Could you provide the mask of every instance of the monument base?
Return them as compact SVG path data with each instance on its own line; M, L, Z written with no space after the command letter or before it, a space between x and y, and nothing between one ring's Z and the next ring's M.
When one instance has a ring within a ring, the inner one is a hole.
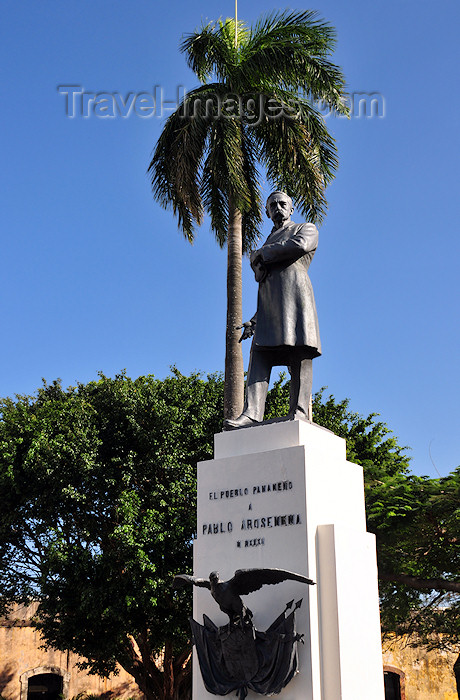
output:
M291 581L265 586L243 599L253 613L253 623L257 630L266 631L291 600L303 602L296 612L296 632L304 634L305 644L298 644L298 673L278 695L283 700L384 700L375 545L375 537L366 532L362 467L346 461L345 441L324 428L304 421L288 421L215 435L215 459L198 464L197 538L194 543L194 576L208 579L210 571L218 570L222 580L231 579L238 568L278 568L301 574L316 581L316 587ZM194 619L202 624L204 613L219 627L229 622L206 589L194 588ZM194 653L193 700L202 700L215 697L205 689L197 659ZM248 700L262 697L249 690Z

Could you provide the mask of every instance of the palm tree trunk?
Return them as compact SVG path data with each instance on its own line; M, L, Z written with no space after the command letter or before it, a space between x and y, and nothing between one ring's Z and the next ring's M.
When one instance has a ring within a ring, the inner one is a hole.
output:
M224 402L224 418L234 419L242 413L244 396L244 374L242 348L239 342L240 332L235 328L242 324L242 221L241 212L233 205L233 198L229 194L229 211L227 249L228 253L227 264L227 315L226 338L225 375Z

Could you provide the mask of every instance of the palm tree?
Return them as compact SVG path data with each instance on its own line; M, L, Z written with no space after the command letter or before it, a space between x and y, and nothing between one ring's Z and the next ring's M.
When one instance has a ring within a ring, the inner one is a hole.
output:
M243 407L243 362L237 327L241 325L241 274L242 254L249 251L258 238L261 222L260 163L272 188L286 190L302 213L311 221L320 222L326 207L324 191L338 165L335 145L316 104L326 104L332 112L347 114L342 71L328 60L335 43L335 30L312 11L294 12L286 11L272 13L262 18L251 28L232 19L208 24L184 38L181 49L202 84L187 94L179 107L167 120L149 166L153 195L165 208L172 207L185 238L191 243L194 238L194 226L201 224L205 213L210 216L211 226L219 245L228 249L227 283L227 314L224 411L226 418L238 417Z

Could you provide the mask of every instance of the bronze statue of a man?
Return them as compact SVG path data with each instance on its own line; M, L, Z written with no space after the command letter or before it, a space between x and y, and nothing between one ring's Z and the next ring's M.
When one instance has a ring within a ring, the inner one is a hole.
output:
M256 315L243 325L241 340L253 337L246 387L244 411L237 419L224 421L224 430L248 427L262 421L272 366L287 365L291 376L289 419L307 419L312 387L312 359L322 354L316 309L312 286L308 274L308 269L317 247L318 233L316 226L311 223L295 224L290 218L293 212L292 200L286 193L276 191L267 198L266 211L274 225L271 233L262 247L252 253L250 261L259 285Z

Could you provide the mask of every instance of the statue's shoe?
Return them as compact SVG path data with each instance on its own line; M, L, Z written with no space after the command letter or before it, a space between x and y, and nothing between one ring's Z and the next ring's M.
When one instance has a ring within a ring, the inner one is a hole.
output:
M307 415L302 411L301 410L297 410L294 412L290 412L288 415L288 420L300 420L308 422L311 422Z
M228 419L224 420L223 427L224 430L234 430L248 427L258 425L259 422L251 418L243 413L238 418L234 419Z

